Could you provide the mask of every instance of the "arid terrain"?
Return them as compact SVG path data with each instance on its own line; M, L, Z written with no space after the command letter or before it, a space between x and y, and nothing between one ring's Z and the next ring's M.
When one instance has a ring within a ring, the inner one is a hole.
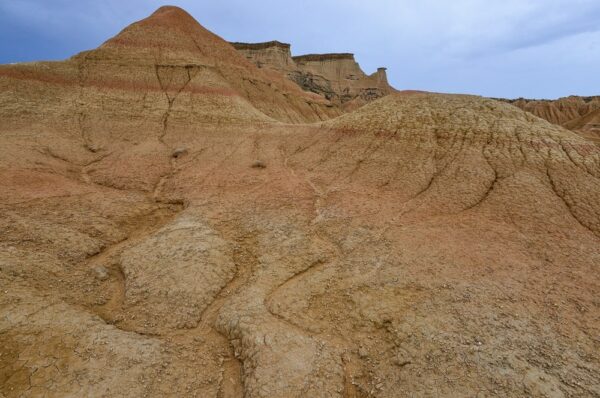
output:
M562 98L555 100L531 100L522 98L514 100L508 100L508 102L539 117L576 132L588 139L600 145L600 96L591 97L569 96L571 97Z
M271 53L245 52L210 32L179 7L162 7L149 17L131 25L98 48L62 61L0 65L0 397L600 397L600 147L570 125L593 109L550 121L543 104L516 104L473 96L397 91L384 82L385 69L368 76L347 55L294 57L276 45Z

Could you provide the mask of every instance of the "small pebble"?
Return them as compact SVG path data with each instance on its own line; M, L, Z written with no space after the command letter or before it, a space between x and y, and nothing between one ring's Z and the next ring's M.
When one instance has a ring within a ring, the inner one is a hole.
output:
M108 270L104 267L103 266L99 266L94 268L95 276L97 279L103 281L109 278Z

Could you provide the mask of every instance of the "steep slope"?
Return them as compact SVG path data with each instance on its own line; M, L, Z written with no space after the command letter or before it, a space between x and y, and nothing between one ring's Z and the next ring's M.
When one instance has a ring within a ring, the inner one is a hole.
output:
M275 41L261 43L231 43L234 48L259 67L285 76L300 86L303 90L321 95L346 111L352 110L374 100L390 94L395 91L387 82L386 68L380 68L371 75L366 75L355 60L353 54L346 53L338 54L312 54L291 57L291 45Z
M222 51L219 39L205 33L186 47L179 36L181 10L168 8L129 28L97 50L63 62L0 67L0 267L0 394L7 396L397 397L402 396L595 396L600 394L599 320L600 212L600 148L579 136L505 103L479 97L398 92L334 119L313 124L284 124L258 110L260 103L235 85L238 67L276 85L269 75ZM273 115L298 111L292 101L273 100ZM73 65L82 78L73 84ZM195 72L190 66L215 65Z

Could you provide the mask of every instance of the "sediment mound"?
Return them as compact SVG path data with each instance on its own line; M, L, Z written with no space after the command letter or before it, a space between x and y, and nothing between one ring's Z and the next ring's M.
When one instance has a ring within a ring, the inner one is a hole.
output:
M503 102L478 97L407 92L392 94L339 117L316 123L281 123L318 119L319 112L336 111L247 61L228 44L200 27L181 9L168 7L133 25L99 48L63 62L0 66L0 305L0 394L8 396L396 397L403 396L598 396L600 308L598 304L600 228L600 148L576 134Z

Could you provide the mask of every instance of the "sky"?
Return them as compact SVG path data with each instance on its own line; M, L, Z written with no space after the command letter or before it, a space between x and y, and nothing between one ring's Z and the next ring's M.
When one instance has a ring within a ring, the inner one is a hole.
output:
M398 89L414 89L438 92L475 94L493 97L556 98L569 95L600 95L600 0L296 0L292 1L280 0L173 0L169 3L151 0L0 0L0 64L38 60L61 60L84 50L95 48L129 24L147 16L160 6L167 4L183 7L205 27L229 41L257 42L275 40L291 43L293 54L336 52L352 52L365 72L372 73L380 66L387 66L390 83Z

